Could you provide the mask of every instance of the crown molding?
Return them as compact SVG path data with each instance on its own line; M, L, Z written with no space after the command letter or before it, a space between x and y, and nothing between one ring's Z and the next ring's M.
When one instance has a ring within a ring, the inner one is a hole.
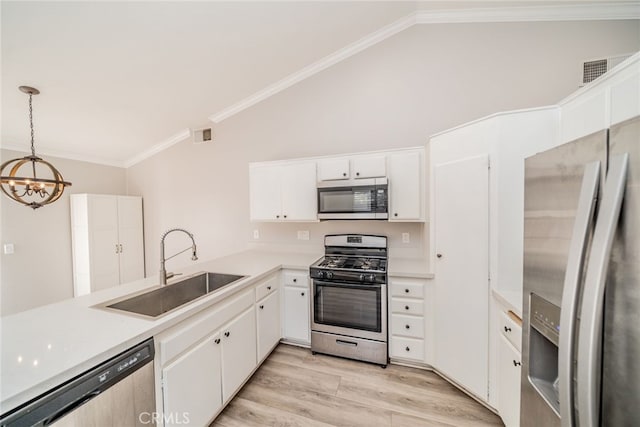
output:
M70 151L51 149L39 147L36 153L39 156L48 156L71 160L79 161L115 167L125 168L124 162L112 159L88 155L83 153L79 153ZM30 153L30 148L27 146L22 146L7 144L2 144L1 149L4 150L9 150L24 153Z
M290 87L295 84L384 40L406 29L418 24L469 23L514 22L559 21L602 20L640 19L640 2L612 2L605 4L547 5L535 6L500 8L480 8L453 10L423 11L414 12L384 27L276 82L231 106L209 116L209 120L218 123Z
M135 156L123 162L123 167L128 168L180 142L188 138L191 134L191 130L188 128L186 128L177 133L163 141L157 144Z
M414 12L358 40L282 79L274 83L233 105L208 117L212 122L218 123L308 78L331 66L336 64L384 40L416 24L416 16L418 15Z

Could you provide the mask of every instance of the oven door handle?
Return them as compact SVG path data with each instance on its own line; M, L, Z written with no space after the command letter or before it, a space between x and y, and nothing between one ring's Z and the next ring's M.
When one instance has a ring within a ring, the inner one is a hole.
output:
M350 288L367 289L376 289L381 288L387 284L374 283L366 284L355 283L351 282L330 282L317 280L313 280L314 285L319 286L342 287Z

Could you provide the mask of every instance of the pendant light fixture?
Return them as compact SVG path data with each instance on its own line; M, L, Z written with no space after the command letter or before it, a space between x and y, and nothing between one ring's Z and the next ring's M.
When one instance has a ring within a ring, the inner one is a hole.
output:
M29 116L31 135L31 155L20 158L10 160L2 164L0 168L1 188L6 195L17 202L35 209L54 202L60 198L66 186L72 186L71 182L65 181L59 171L51 164L36 155L34 145L34 134L32 96L40 93L38 89L26 86L20 86L19 90L29 95Z

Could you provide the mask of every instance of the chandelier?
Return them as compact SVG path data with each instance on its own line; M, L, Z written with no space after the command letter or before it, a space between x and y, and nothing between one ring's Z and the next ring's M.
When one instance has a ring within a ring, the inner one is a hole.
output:
M29 95L29 116L31 135L31 155L10 160L2 164L0 168L1 188L6 195L17 202L35 209L54 202L60 198L66 186L72 186L71 182L65 181L59 171L52 164L35 155L32 96L40 93L38 89L26 86L20 86L19 90Z

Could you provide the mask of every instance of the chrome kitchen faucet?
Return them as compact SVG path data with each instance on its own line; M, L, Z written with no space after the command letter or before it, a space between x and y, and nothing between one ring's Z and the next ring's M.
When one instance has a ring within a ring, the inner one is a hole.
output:
M167 279L172 277L175 275L172 273L167 273L165 267L165 262L170 259L190 249L192 250L192 255L191 259L194 261L198 260L197 253L196 245L193 234L184 229L178 228L174 228L167 231L161 236L160 247L160 285L166 285ZM184 249L169 257L165 258L165 249L164 242L167 235L175 231L179 231L184 233L188 235L192 242L192 246Z

